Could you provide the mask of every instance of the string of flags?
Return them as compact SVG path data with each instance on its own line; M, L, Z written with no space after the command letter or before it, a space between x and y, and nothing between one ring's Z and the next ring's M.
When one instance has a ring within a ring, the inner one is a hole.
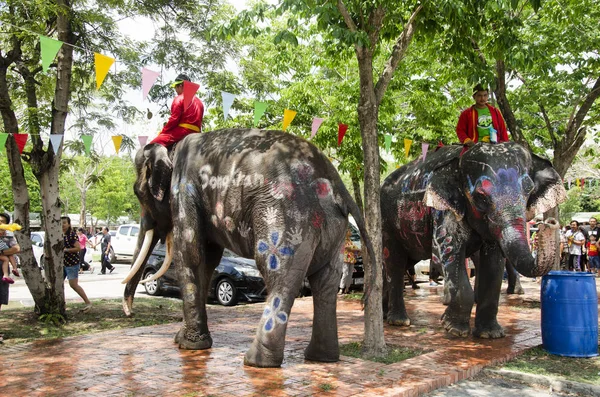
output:
M599 180L594 178L576 178L574 179L570 177L563 181L563 182L568 188L568 190L572 188L572 186L576 186L579 188L584 189L586 186L591 187L593 186L596 187L600 185Z

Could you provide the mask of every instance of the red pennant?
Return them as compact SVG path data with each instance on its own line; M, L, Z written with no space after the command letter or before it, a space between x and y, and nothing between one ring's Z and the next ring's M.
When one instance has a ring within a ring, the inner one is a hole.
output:
M338 146L340 146L343 139L347 131L348 127L348 125L340 123L338 123Z
M17 145L19 149L21 155L27 142L28 136L28 134L22 134L15 133L13 136Z
M585 180L583 177L581 180L581 188L583 189L585 185Z
M200 87L200 85L192 82L187 81L183 81L183 88L184 104L184 108L187 109L190 105L192 101L193 98Z
M440 141L442 140L438 141L437 148L443 147L444 145L442 141Z

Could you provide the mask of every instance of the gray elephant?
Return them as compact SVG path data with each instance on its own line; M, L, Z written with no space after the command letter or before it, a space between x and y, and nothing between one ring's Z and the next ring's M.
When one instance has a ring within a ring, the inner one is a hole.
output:
M266 305L253 342L245 357L245 364L260 367L277 367L282 363L286 330L292 305L305 277L309 280L313 294L314 309L313 332L304 356L309 360L331 362L339 360L336 314L336 293L341 274L343 243L348 224L347 214L352 214L372 257L373 249L365 230L364 220L333 165L315 146L305 140L284 132L253 129L229 129L191 135L178 143L173 154L173 173L164 177L170 184L170 188L161 180L151 180L153 159L140 149L135 159L137 175L134 189L143 209L140 234L131 271L127 277L123 305L126 314L131 315L134 294L145 264L157 240L166 240L167 252L164 266L153 278L163 275L172 259L178 267L179 283L182 291L184 323L174 339L181 349L208 349L212 344L207 319L206 304L210 278L226 247L246 258L254 258L267 286L268 294Z
M474 335L483 338L497 338L505 335L496 319L504 266L503 257L523 275L529 277L540 276L550 271L558 254L558 223L552 219L541 225L538 234L539 247L535 259L531 254L526 235L526 220L555 207L567 197L561 179L549 162L534 155L516 143L509 142L498 144L478 143L461 156L462 146L453 145L442 147L427 156L426 161L416 160L398 169L387 178L381 188L381 213L391 214L383 219L383 240L387 298L387 323L395 325L409 325L410 321L405 308L402 291L404 269L423 259L428 259L443 272L445 280L443 302L448 305L442 318L442 322L447 331L457 336L467 336L470 331L469 322L475 295L468 278L465 266L465 258L480 250L480 264L477 270L476 292L477 300Z

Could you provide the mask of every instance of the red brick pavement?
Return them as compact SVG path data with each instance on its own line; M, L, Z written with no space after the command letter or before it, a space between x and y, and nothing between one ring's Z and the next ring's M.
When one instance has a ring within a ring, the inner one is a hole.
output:
M201 351L180 350L172 341L180 323L113 331L49 341L42 341L0 349L0 395L5 396L296 396L328 395L335 396L416 396L475 375L483 368L509 360L528 348L540 344L540 310L522 310L515 305L524 300L539 300L539 284L525 281L526 295L508 297L503 294L498 318L508 337L496 340L482 340L471 337L465 339L448 336L441 327L439 319L445 307L440 302L441 287L424 286L419 291L407 290L407 305L413 324L409 327L385 327L386 343L422 349L428 353L397 363L388 365L342 356L340 362L327 364L304 361L303 352L310 338L312 314L312 301L310 297L297 300L289 320L284 362L281 368L261 369L243 366L243 357L250 344L263 309L262 304L231 307L209 306L210 328L214 342L212 349ZM363 314L358 303L340 300L338 307L338 318L340 343L363 340Z

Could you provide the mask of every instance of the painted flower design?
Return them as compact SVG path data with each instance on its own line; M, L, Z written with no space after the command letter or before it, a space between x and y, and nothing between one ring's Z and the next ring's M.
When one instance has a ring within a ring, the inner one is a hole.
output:
M266 306L263 312L263 318L266 318L264 329L267 332L271 332L276 324L276 323L283 324L287 323L288 319L288 315L281 308L282 299L276 295L273 299L272 304Z
M267 261L268 269L276 271L280 268L281 260L294 254L293 248L286 246L281 246L283 240L279 231L274 231L270 233L268 241L259 240L257 246L257 250L260 254L267 255Z

